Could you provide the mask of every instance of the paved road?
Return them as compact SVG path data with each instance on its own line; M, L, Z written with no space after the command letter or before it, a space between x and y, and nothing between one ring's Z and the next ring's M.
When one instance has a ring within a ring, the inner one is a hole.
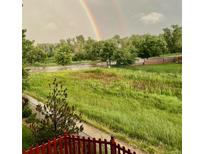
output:
M104 132L84 122L83 123L84 130L81 134L80 132L80 136L90 137L94 138L99 139L99 138L109 140L111 139L111 134ZM43 103L39 101L28 95L23 95L27 98L28 98L30 107L34 112L37 104L38 106L38 104L43 106ZM136 153L137 154L145 154L145 153L122 141L117 139L115 139L117 144L119 143L120 145L124 146L132 151L135 151ZM42 118L42 116L38 113L37 112L37 117L40 118Z

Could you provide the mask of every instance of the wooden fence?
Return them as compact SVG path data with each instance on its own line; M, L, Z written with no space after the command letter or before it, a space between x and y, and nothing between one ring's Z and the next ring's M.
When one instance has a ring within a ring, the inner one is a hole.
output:
M100 140L102 139L97 140L94 138L88 138L76 136L72 135L72 136L65 134L64 135L57 138L54 138L51 142L50 139L47 143L40 145L35 146L37 147L32 147L28 149L30 150L23 150L23 154L136 154L135 152L131 152L129 148L128 150L123 146L121 146L115 142L114 138L112 136L110 141L104 140Z

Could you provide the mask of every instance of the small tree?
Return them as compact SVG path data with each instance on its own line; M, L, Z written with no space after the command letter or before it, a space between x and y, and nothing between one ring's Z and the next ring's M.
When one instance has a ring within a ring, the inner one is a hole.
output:
M121 48L117 50L116 51L114 56L117 64L118 65L126 65L134 63L135 59L135 55L132 53L131 52L129 49L130 48Z
M105 41L101 42L102 43L102 47L100 53L100 57L102 61L106 61L107 65L107 67L110 67L111 66L111 62L114 58L114 52L118 49L117 45L114 41L110 40Z
M41 113L42 117L38 119L37 119L31 124L31 128L34 135L37 143L41 143L46 141L51 138L56 137L63 134L65 131L69 133L77 133L81 132L83 129L82 123L80 126L77 126L77 123L81 124L81 114L77 114L75 110L74 106L69 106L67 102L67 89L63 87L61 83L54 79L52 85L49 85L51 89L47 98L47 102L43 107L39 105L37 106L36 110Z
M67 44L69 43L63 42L59 44L56 49L55 60L58 64L63 65L70 64L72 60L72 52L70 46Z

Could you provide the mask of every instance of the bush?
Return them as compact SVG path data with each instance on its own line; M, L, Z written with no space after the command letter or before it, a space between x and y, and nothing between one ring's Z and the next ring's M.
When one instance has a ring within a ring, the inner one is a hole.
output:
M30 115L26 120L27 123L31 123L35 122L36 118L36 113L31 113Z
M28 106L27 104L23 109L22 113L22 117L25 118L29 117L32 113L32 111Z
M71 53L72 53L71 49L69 45L65 43L61 43L56 49L55 59L56 63L61 64L59 65L63 65L70 64L72 61L72 57Z
M117 50L115 53L115 59L117 63L117 65L126 65L134 63L135 59L135 55L134 54L130 52L128 48L124 48Z

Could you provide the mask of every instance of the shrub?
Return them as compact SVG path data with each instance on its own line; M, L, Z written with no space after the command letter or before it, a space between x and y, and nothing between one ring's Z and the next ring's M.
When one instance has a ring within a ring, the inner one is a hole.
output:
M23 109L22 113L22 117L25 118L29 117L32 113L32 111L28 106L27 104Z
M40 144L41 143L47 141L47 140L60 135L64 133L65 131L69 133L78 133L82 131L83 130L83 126L77 126L77 123L81 123L81 114L77 114L74 108L74 106L69 106L67 102L67 89L63 87L61 83L56 81L56 79L55 78L52 84L53 85L49 85L51 89L47 98L47 102L43 107L38 105L36 109L44 118L39 119L35 119L35 116L33 122L31 125L31 129L35 138L36 142Z
M69 45L65 43L61 43L56 49L55 60L58 64L63 65L70 64L72 61L71 49Z
M37 120L36 117L36 113L31 113L30 115L26 120L27 123L33 123Z

